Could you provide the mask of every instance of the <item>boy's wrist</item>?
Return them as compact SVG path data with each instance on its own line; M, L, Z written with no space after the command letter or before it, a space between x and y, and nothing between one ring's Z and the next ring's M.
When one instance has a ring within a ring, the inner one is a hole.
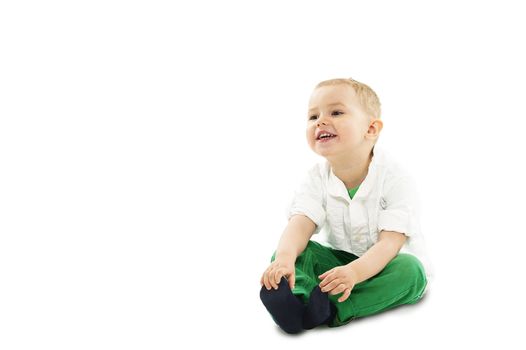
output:
M351 263L347 264L347 269L348 273L353 281L356 283L359 283L360 281L360 277L355 265Z

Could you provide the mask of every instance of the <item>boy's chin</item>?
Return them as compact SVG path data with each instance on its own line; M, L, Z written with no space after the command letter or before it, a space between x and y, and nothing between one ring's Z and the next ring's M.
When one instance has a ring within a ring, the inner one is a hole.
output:
M318 145L314 145L314 147L311 147L312 151L319 156L320 156L327 159L328 157L332 157L337 155L337 151L334 147L328 148L321 148L316 146Z
M328 151L316 151L315 153L320 156L328 160L334 156L335 154L334 152Z

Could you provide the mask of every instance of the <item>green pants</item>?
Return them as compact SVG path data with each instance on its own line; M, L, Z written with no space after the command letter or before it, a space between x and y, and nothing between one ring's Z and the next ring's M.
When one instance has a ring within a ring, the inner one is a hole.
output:
M355 285L348 299L341 303L336 300L343 294L329 295L330 299L337 308L337 315L328 327L337 327L348 323L355 318L368 316L404 304L414 304L421 299L427 285L427 281L424 269L420 261L413 255L400 253L392 260L386 266L381 272L369 279ZM330 269L350 263L359 257L344 251L335 250L310 240L305 250L297 257L295 265L295 287L292 292L306 304L313 288L321 282L318 276ZM275 257L275 252L271 259L273 261Z

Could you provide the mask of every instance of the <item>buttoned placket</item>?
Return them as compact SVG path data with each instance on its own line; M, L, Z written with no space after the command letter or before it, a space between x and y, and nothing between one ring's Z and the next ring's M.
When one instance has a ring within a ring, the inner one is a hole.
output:
M371 162L367 175L352 200L350 197L344 183L330 169L329 176L329 189L328 193L334 198L338 198L340 205L345 205L344 218L344 228L347 238L345 244L349 250L358 253L364 253L372 243L371 230L367 208L362 203L359 199L366 196L376 173L375 165Z

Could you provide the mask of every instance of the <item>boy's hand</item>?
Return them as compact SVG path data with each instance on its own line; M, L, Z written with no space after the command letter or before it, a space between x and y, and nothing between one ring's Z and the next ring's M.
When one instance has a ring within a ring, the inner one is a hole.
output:
M344 293L338 300L338 302L343 302L349 297L354 286L356 284L357 278L356 274L349 265L339 266L327 271L318 277L322 280L319 286L323 292L329 292L329 294L334 295L341 293Z
M287 277L291 291L294 287L295 281L295 261L284 259L280 259L278 258L273 261L265 271L262 276L260 281L261 285L265 285L265 286L269 291L271 288L278 289L278 284L283 276Z

